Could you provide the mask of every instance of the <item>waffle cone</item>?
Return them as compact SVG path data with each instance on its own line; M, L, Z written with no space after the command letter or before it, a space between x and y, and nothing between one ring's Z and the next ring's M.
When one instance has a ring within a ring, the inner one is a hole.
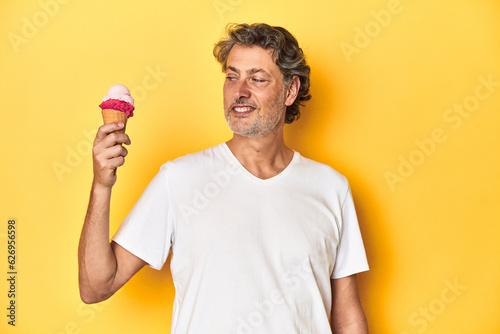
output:
M125 133L125 130L128 117L125 113L117 110L111 109L102 109L102 113L104 124L106 124L114 122L120 122L124 123L124 125L123 129L115 131L113 132L120 133Z

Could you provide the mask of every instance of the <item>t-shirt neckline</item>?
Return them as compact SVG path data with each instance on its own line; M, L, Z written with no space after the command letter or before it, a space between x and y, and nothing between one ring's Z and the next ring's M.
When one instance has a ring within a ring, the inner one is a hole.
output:
M292 168L296 162L300 155L300 154L293 149L293 155L292 159L288 165L278 174L270 178L262 179L254 175L247 170L236 157L232 152L225 142L220 144L226 153L231 162L235 163L242 172L244 174L251 179L256 182L268 183L282 178L286 176Z

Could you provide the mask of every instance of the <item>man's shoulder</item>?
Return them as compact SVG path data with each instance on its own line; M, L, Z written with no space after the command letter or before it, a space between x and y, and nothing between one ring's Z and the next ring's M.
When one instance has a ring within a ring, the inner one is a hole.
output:
M173 160L168 161L161 166L160 170L167 169L178 169L182 170L191 169L203 168L210 164L221 155L223 150L222 145L224 144L220 144L215 146L207 148L197 152L189 153L183 156L181 156Z
M326 181L326 184L331 184L332 181L339 185L347 185L348 183L347 179L345 176L329 165L306 157L301 154L297 165L300 169L300 173L306 173L310 175L314 175L317 177Z

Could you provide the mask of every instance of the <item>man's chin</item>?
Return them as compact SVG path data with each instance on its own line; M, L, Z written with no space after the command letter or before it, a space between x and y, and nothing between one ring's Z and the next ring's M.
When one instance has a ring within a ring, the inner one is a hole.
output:
M230 130L235 134L243 137L250 138L256 138L262 136L262 135L258 129L252 128L246 127L248 128L239 127L235 126L230 123L228 123Z
M228 124L230 129L234 134L247 138L256 138L263 137L267 135L275 130L277 125L275 123L274 127L270 126L265 126L265 124L261 124L258 120L250 124L240 124L243 122L234 122L229 118L225 118Z

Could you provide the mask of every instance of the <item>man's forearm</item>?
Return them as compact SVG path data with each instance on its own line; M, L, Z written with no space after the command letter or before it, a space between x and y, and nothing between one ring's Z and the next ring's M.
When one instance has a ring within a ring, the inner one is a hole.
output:
M368 334L368 327L366 318L360 300L358 291L356 275L353 275L339 279L332 279L332 301L331 324L332 332L335 334Z
M89 204L82 231L78 249L79 277L80 294L83 301L87 303L92 303L101 301L108 298L111 294L111 288L116 272L116 258L110 245L109 236L109 218L111 191L111 187L100 187L93 184L90 197Z
M332 329L333 334L368 334L368 328L366 318L363 316L362 318L354 320L351 322L344 324L336 326L333 326Z

